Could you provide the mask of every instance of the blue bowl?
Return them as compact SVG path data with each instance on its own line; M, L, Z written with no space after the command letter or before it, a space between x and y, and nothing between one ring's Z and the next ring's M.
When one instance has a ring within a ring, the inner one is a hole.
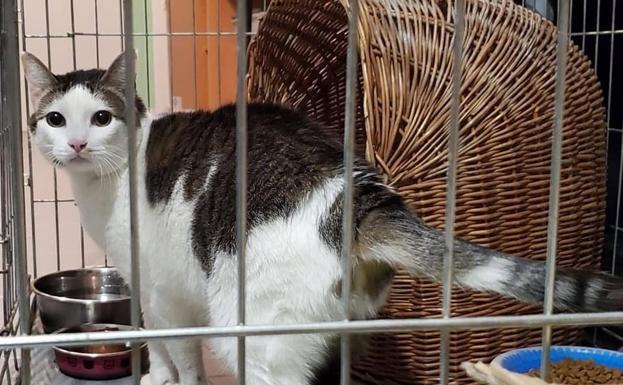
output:
M591 360L595 363L601 365L614 369L618 369L623 371L623 353L617 351L588 347L564 346L551 346L551 362L556 363L565 359L582 360ZM527 373L533 369L540 369L542 347L531 347L520 349L512 350L496 357L492 362L498 364L502 367L512 372L519 373Z

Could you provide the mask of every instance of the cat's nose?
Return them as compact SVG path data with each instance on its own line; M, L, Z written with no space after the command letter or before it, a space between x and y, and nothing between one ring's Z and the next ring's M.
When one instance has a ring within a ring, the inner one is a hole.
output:
M79 140L73 139L69 141L68 140L68 145L75 150L76 153L80 153L87 145L87 142L83 140Z

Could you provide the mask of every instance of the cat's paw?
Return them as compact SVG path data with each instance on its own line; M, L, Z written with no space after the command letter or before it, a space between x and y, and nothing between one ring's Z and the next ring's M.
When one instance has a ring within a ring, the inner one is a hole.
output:
M150 371L148 375L149 379L148 384L151 385L180 385L173 377L169 369L165 367L159 368L150 368Z
M194 376L190 377L190 376L185 378L181 376L179 384L175 384L178 385L203 385L208 383L204 381L201 376Z

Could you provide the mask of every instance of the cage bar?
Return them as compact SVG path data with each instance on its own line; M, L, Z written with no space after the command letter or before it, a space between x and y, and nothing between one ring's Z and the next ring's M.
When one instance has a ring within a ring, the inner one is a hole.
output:
M456 191L456 168L451 165L456 164L460 105L458 105L460 95L460 53L462 46L453 47L453 101L450 106L449 139L448 139L448 184L446 201L446 255L444 256L444 298L443 298L443 320L372 320L372 321L337 321L296 325L245 325L246 184L246 39L254 33L248 30L248 2L238 1L238 30L236 32L223 32L220 30L220 19L216 31L197 31L193 21L193 32L171 32L170 12L169 13L169 33L154 33L149 30L146 18L146 30L141 33L132 30L131 0L122 0L119 15L122 18L123 33L100 33L98 28L98 0L95 0L96 28L95 33L75 31L73 1L71 0L71 33L50 35L48 0L45 1L46 34L27 34L22 24L23 44L25 48L26 38L47 39L48 64L51 64L50 43L52 39L71 39L74 51L73 61L76 69L75 36L95 36L96 60L99 67L99 37L119 36L127 52L133 48L133 38L144 38L147 43L150 37L163 36L168 37L169 42L176 37L191 36L195 42L198 37L238 36L237 103L235 104L238 117L235 131L237 132L237 183L236 244L238 250L238 296L239 325L230 327L202 327L108 333L105 335L89 334L65 335L65 336L13 336L0 339L0 349L29 348L59 344L86 345L105 342L209 336L238 338L239 345L238 368L242 385L245 379L244 336L300 333L340 333L342 353L342 384L348 384L350 379L350 334L382 331L442 330L442 361L441 384L448 382L449 330L490 328L490 327L506 328L507 327L541 328L544 325L544 348L551 334L551 326L572 325L617 324L623 318L623 313L559 314L553 316L547 309L552 306L555 264L556 231L549 228L557 226L556 216L553 217L551 199L556 198L560 179L555 179L556 134L562 134L562 107L564 106L564 76L559 75L567 66L557 63L556 87L556 114L552 152L552 179L550 188L550 212L548 221L548 274L547 279L544 314L518 317L476 317L468 320L451 318L450 299L451 299L453 233L455 190ZM351 35L357 33L356 22L358 10L357 0L350 0L351 16L349 20L349 48L347 62L346 108L345 108L344 146L344 217L343 217L343 249L342 248L344 275L342 292L346 318L349 318L350 277L350 251L352 245L352 164L355 115L357 60L357 39ZM608 127L611 129L610 109L612 104L614 35L623 33L623 30L617 30L613 16L612 24L608 30L603 30L599 25L599 14L596 31L586 31L587 0L583 1L583 32L567 34L562 22L569 23L568 12L559 11L559 32L558 53L566 55L567 42L563 46L559 40L568 36L582 36L582 48L589 35L597 40L595 56L597 58L599 49L599 36L611 35L609 89L607 97ZM34 199L32 184L30 184L31 214L35 212L35 203L53 203L55 206L57 268L61 266L59 230L59 203L73 201L69 199L60 199L56 189L54 199ZM15 315L10 305L16 290L13 287L13 280L25 276L13 271L13 265L4 259L1 274L6 294L10 301L3 306L9 313ZM137 253L132 257L133 325L136 317L136 303L139 303L138 246L133 244L132 249ZM620 222L619 213L621 207L617 206L612 271L614 272L617 240L620 244L620 237L617 239ZM462 34L464 26L459 27L459 13L463 14L464 0L456 0L456 35ZM8 175L2 174L3 189L11 187L11 183L20 184L21 174L13 179L5 178ZM33 268L36 274L35 222L32 216ZM10 245L1 244L3 256L20 256L17 249L9 249ZM6 205L2 204L3 209L8 207L17 211L23 206L9 198ZM9 138L0 131L0 148L7 148ZM130 195L132 196L132 184L134 180L134 189L136 189L135 176L130 165ZM4 164L0 172L14 171L1 155ZM138 228L131 225L131 231L136 231L136 237L132 236L131 243L138 243ZM129 141L130 153L136 163L135 147L130 146L136 138ZM219 98L221 94L221 63L218 64ZM618 181L618 206L621 200L622 181ZM132 215L132 205L136 205L136 199L131 199L131 218L137 223L137 215ZM4 242L7 234L0 229L0 243ZM567 0L558 5L561 8L572 5ZM81 247L82 265L84 266L84 247ZM7 223L7 227L13 226L17 231L16 222ZM14 91L1 84L4 96L6 90ZM614 15L617 0L613 0L612 9ZM134 97L134 88L131 94L126 93L129 100ZM193 20L195 20L195 0L193 0ZM0 113L4 123L4 104ZM220 44L217 44L217 55L220 57ZM195 84L195 102L197 103L197 85ZM133 58L127 58L135 68ZM172 79L169 78L170 91L172 90ZM125 119L134 125L135 119ZM0 373L0 385L5 375ZM152 104L148 92L148 104ZM136 373L141 373L134 368L136 382ZM457 38L455 44L463 40ZM172 3L168 2L169 12ZM3 7L3 20L6 7ZM558 173L560 172L560 163L558 163ZM54 170L54 179L56 184L56 174ZM623 168L623 159L619 166ZM573 8L580 12L580 7ZM562 91L558 87L562 84Z
M613 68L614 45L616 26L616 16L616 6L617 0L612 0L612 7L611 11L612 15L611 26L609 33L610 33L610 48L609 55L610 61L609 65L608 82L608 91L607 95L606 100L607 127L610 128L611 116L611 108L612 90Z
M0 35L4 46L0 53L0 71L2 90L0 105L2 112L2 129L8 137L9 141L8 149L10 166L8 168L11 187L9 220L11 229L12 257L15 268L15 278L19 311L19 330L22 335L30 334L30 312L27 262L25 208L22 135L21 112L21 98L19 78L18 74L20 68L18 55L19 49L18 20L18 0L11 0L3 3L0 22ZM20 379L22 384L30 384L30 353L29 349L21 347L21 364Z
M247 102L246 75L247 70L246 53L247 31L247 0L237 0L237 70L236 121L236 245L238 268L238 325L245 325L246 321L246 263L247 199ZM237 342L237 363L238 385L246 385L246 341L244 336L239 336Z
M124 114L127 127L128 154L129 202L130 236L131 284L131 322L134 329L139 329L141 321L140 304L140 241L138 200L137 149L136 119L135 108L135 84L133 80L136 72L135 65L134 39L132 35L133 29L133 13L131 0L123 0L123 25L125 52L124 57L126 78L125 91L125 109ZM141 366L140 345L132 343L132 372L134 385L140 385Z
M451 102L449 116L447 185L446 198L444 233L445 241L445 249L443 265L443 285L442 318L447 319L451 318L451 304L453 273L454 243L454 229L456 202L456 189L457 167L458 147L460 123L460 105L463 45L465 24L464 20L465 8L465 0L455 0L455 11L454 38L452 47ZM445 385L449 383L450 337L450 330L441 330L440 355L440 384Z
M56 256L57 270L60 270L61 263L60 250L60 236L59 213L58 181L57 169L53 166L53 192L54 214L55 236L55 244ZM51 49L50 32L49 0L45 0L45 17L46 35L47 63L50 69L52 69Z
M211 31L207 32L186 32L154 33L147 33L135 32L131 35L137 37L182 37L205 36L211 37L228 36L237 36L237 32L214 32ZM63 35L51 35L29 34L25 36L28 38L45 38L58 39L60 38L65 39L71 37L70 33ZM101 33L97 36L104 37L123 37L123 33ZM75 36L96 36L96 34L89 32L75 32ZM254 32L245 32L246 37L253 36Z
M197 42L196 19L196 0L192 0L192 29L193 51L193 77L195 81L193 85L194 91L194 107L198 109L198 97L199 93L196 76L197 74Z
M619 242L619 232L623 230L620 220L620 213L623 211L621 207L623 199L623 177L619 176L616 197L615 221L614 230L612 254L611 273L614 274L616 267L616 253ZM614 29L616 17L616 4L617 0L613 0L612 11L612 23L611 27L613 31L611 35L609 79L609 84L607 102L607 113L608 129L611 129L611 109L612 87L614 45L615 35L617 33L623 33L623 29L618 32ZM621 142L620 146L621 150L621 154L619 160L619 174L620 176L623 169L623 127L618 127L621 131Z
M33 168L32 145L30 132L28 130L27 141L28 173L27 184L29 188L30 221L31 229L31 246L32 260L33 278L38 278L37 259L36 236L35 206ZM25 23L23 14L24 10L24 0L20 0L20 7L22 16L20 20L22 39L21 38L22 49L26 51ZM30 116L29 96L28 92L25 92L24 107L26 111L26 116ZM0 207L5 207L5 205L0 203ZM24 84L26 87L26 82L24 77ZM0 375L0 382L2 378Z
M594 68L598 68L599 60L599 36L601 25L600 27L601 15L601 0L597 0L597 4L596 21L595 31L597 35L595 42L595 51L594 58L593 62ZM560 15L559 17L559 25L561 24ZM559 2L562 0L558 0Z
M555 281L559 203L563 127L565 80L567 60L569 19L569 0L559 0L558 19L558 36L556 64L554 124L552 138L550 183L547 240L546 273L543 311L546 316L553 313ZM545 382L549 377L549 365L552 330L551 324L543 326L542 342L541 369L541 377Z
M151 92L150 69L150 59L149 61L150 53L150 44L149 46L150 36L151 36L149 31L148 6L151 6L151 2L148 2L148 0L143 0L144 14L145 35L144 39L145 45L145 59L146 81L146 91L147 107L151 109L153 102L151 99Z
M133 342L182 338L207 337L228 337L307 334L333 334L340 333L359 334L427 330L478 330L490 328L515 328L540 329L543 325L556 326L619 325L623 317L623 311L615 312L586 313L580 314L570 313L547 315L542 314L515 316L456 317L445 319L389 319L337 321L315 323L264 325L247 325L216 327L211 326L123 331L97 332L17 336L8 336L0 339L0 349L25 348L32 348L56 345L61 346L86 346L106 342Z
M342 298L345 321L349 321L351 317L352 256L353 240L353 215L354 181L353 177L354 163L355 129L357 93L358 33L359 13L359 0L349 0L348 41L346 69L346 80L344 140L343 168L344 172L343 208L342 229L342 247L341 251L343 276L342 281ZM351 385L351 337L347 334L340 334L340 385Z

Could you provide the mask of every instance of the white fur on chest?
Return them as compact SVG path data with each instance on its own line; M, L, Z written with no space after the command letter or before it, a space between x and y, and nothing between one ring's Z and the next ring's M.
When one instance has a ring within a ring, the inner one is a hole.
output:
M118 186L117 179L86 176L80 175L71 178L72 188L80 214L82 226L101 249L106 250L105 231L111 216L113 208L118 192Z

